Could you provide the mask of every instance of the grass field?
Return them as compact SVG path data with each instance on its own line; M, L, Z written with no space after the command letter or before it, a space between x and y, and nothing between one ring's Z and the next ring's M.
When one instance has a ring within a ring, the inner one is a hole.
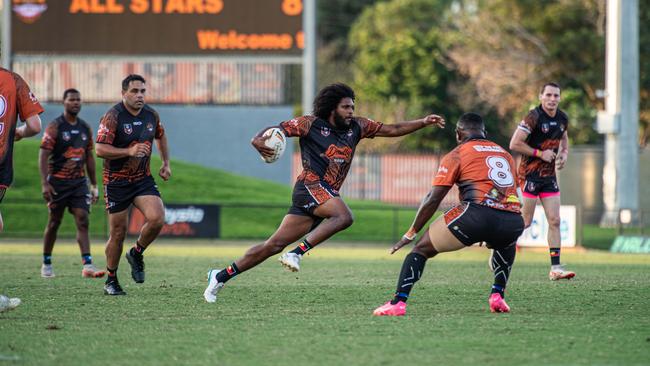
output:
M53 257L57 278L43 279L39 277L40 251L39 245L0 243L0 291L22 298L23 304L17 310L0 314L0 365L169 365L190 364L237 365L545 365L646 365L650 363L650 255L618 255L596 251L563 253L563 260L579 273L574 281L556 283L547 280L547 253L522 250L518 255L507 296L513 311L509 314L490 314L486 303L491 277L487 265L488 250L481 248L446 254L430 261L410 300L406 318L377 318L370 315L374 308L389 299L405 252L388 256L386 246L326 244L304 259L301 273L286 273L274 259L227 283L216 304L206 304L202 298L207 268L227 265L250 244L217 243L155 243L146 254L147 282L136 286L128 274L128 264L122 263L119 274L128 296L114 298L102 295L102 280L81 279L78 250L73 243L58 243ZM96 252L96 264L103 265L103 256Z

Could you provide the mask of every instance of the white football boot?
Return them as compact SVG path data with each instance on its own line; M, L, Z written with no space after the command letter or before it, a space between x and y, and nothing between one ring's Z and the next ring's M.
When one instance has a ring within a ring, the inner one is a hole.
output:
M55 277L52 266L51 264L42 264L41 271L41 277L46 278L51 278Z
M576 276L575 272L564 269L564 265L552 265L549 274L549 279L552 281L556 281L562 279L570 279Z
M0 295L0 312L8 311L13 309L20 305L22 301L18 298L10 298L4 295Z
M302 257L301 255L290 252L289 252L282 254L279 259L280 263L287 269L292 272L298 272L300 269L300 261Z
M225 284L222 282L217 282L216 275L222 270L218 269L212 269L207 274L208 281L208 285L203 294L204 298L207 302L212 303L216 302L217 298L217 294Z

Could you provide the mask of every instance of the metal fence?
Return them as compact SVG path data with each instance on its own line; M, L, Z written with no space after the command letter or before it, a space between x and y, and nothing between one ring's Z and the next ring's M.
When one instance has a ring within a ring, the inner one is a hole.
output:
M17 56L13 63L13 70L29 81L32 91L42 101L60 101L64 90L74 88L81 90L85 102L112 103L120 98L120 87L122 79L127 75L133 73L141 74L147 81L148 103L242 105L291 105L299 103L301 95L301 69L300 65L279 60L275 62L267 62L254 59L249 62L242 60L214 59L170 58L125 59L112 56L103 58L91 57L57 57Z

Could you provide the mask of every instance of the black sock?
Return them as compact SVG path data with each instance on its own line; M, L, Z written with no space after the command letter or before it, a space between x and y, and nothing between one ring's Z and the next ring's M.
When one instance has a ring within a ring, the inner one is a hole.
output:
M131 255L135 255L142 256L146 248L146 247L141 246L137 240L136 243L131 249Z
M313 248L313 246L308 242L306 238L296 247L296 248L289 252L300 255L303 255Z
M216 276L217 281L220 282L224 283L226 282L240 273L239 270L234 262L232 264L219 272Z
M403 263L398 281L394 299L390 303L395 304L401 301L406 302L413 286L420 278L427 260L427 258L420 254L412 252L406 256Z
M113 269L107 267L107 277L106 282L109 283L107 282L117 281L117 267Z
M504 298L504 293L511 270L513 264L515 259L516 251L516 246L514 243L507 247L500 249L495 249L492 256L492 266L494 269L494 282L491 293L498 293Z
M84 265L91 264L92 264L92 257L90 253L84 253L80 256L82 257L82 262Z
M43 264L50 265L51 265L51 261L52 255L51 253L43 253Z
M549 248L549 251L551 259L551 265L560 265L560 248Z

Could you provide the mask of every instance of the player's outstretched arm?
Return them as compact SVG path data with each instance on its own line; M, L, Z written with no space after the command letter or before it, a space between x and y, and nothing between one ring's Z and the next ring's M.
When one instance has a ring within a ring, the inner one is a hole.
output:
M396 124L384 124L375 136L384 137L396 137L406 135L425 127L432 125L434 125L440 128L445 128L445 119L438 115L432 114L423 118L411 121L395 123Z
M162 179L166 181L170 178L172 174L170 164L168 144L167 140L166 135L163 134L160 139L155 139L160 155L162 161L162 165L159 171L159 175Z
M401 240L392 247L390 253L393 254L402 247L412 242L416 237L418 233L426 224L431 218L448 192L451 188L451 186L433 186L432 190L424 197L416 214L416 216L409 230L404 235Z
M17 128L16 127L14 140L17 141L21 140L23 138L30 137L40 133L41 129L41 121L40 116L37 114L27 118L24 125L21 126Z
M274 149L267 146L265 143L272 135L263 136L264 132L265 132L269 129L274 128L279 128L279 126L271 126L261 129L251 140L251 144L263 157L268 158L273 157L275 153Z

